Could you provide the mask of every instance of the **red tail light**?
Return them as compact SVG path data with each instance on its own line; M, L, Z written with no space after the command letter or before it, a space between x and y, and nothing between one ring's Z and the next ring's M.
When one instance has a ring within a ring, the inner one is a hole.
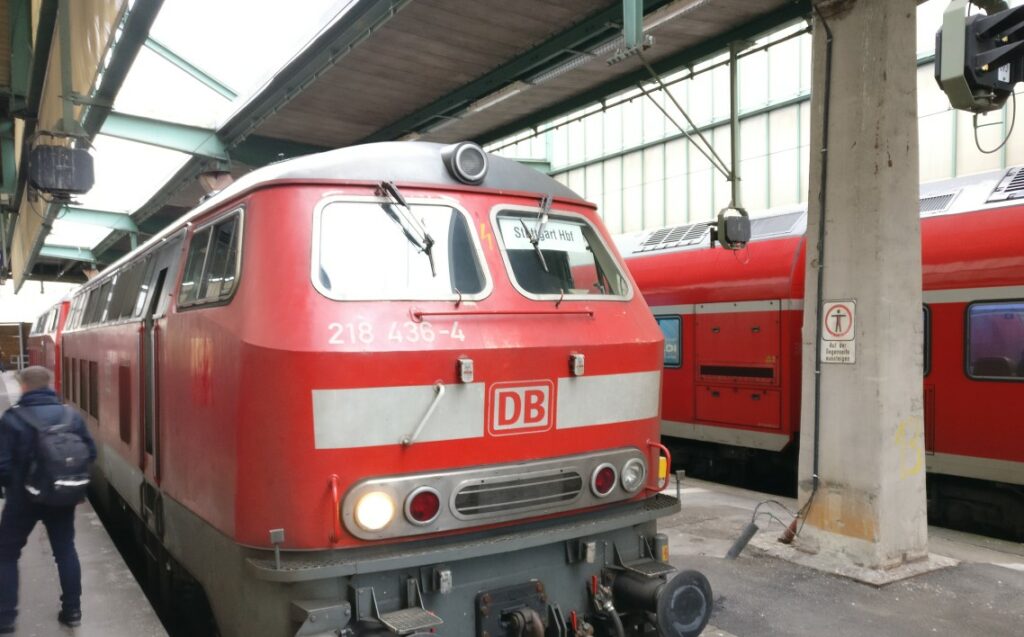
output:
M429 487L420 487L412 492L406 500L406 516L411 523L419 525L424 525L428 524L436 519L440 511L440 497L436 490Z
M604 497L610 494L615 487L618 477L616 470L611 464L601 464L594 472L592 476L591 483L592 490L595 495L599 497Z

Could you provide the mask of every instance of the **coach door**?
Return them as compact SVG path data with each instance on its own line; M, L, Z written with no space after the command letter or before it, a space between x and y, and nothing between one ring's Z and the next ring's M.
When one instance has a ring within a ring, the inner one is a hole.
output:
M182 243L183 232L168 240L155 256L150 282L150 293L146 300L142 318L142 327L140 335L141 362L140 367L142 448L140 467L148 478L159 484L160 475L160 387L162 360L165 353L161 333L170 299L169 289L175 276Z

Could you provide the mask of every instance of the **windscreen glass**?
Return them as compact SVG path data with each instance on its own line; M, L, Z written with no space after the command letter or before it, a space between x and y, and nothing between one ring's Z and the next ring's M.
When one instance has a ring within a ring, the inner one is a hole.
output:
M538 212L502 212L497 215L498 228L512 274L518 287L527 294L569 298L601 296L626 297L629 293L628 283L619 266L604 245L593 226L581 218L563 217L551 214L546 217Z
M478 250L465 214L449 206L412 204L409 208L390 203L337 201L327 204L319 213L315 230L313 276L315 286L328 297L341 300L380 300L453 299L478 296L485 292L487 279L478 257Z

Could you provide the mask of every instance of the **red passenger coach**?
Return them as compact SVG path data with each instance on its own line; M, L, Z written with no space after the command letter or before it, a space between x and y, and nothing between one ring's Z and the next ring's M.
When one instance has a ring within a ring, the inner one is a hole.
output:
M70 397L85 412L101 446L97 500L111 510L126 509L167 585L201 586L222 635L407 635L428 631L451 635L585 635L588 622L601 634L639 634L655 616L665 635L699 635L710 611L711 592L703 576L691 570L670 578L665 537L656 533L655 519L679 510L676 499L659 494L667 479L658 432L662 337L591 205L547 176L468 144L384 143L327 152L258 169L222 191L91 281L73 297L62 362L74 380Z
M1024 536L1024 434L1020 427L1024 394L1024 209L1014 199L1024 196L1024 168L1010 169L921 186L924 291L923 328L925 336L923 396L930 513L958 525L969 519ZM752 219L752 240L746 250L736 253L710 249L706 224L668 228L624 238L619 243L629 267L666 336L664 366L662 433L679 443L676 456L703 470L729 459L759 457L788 468L791 477L799 431L806 218L801 208Z
M60 394L63 390L61 369L59 365L61 358L61 339L69 308L69 301L62 300L37 319L30 332L27 347L29 364L43 366L53 371L54 375L54 387Z

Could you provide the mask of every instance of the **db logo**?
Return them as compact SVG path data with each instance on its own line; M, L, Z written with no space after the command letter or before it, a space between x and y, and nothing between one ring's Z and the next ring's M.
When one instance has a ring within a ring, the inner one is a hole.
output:
M536 381L497 383L491 385L488 398L488 429L492 435L512 435L547 431L553 426L554 420L552 410L553 382L545 380Z

